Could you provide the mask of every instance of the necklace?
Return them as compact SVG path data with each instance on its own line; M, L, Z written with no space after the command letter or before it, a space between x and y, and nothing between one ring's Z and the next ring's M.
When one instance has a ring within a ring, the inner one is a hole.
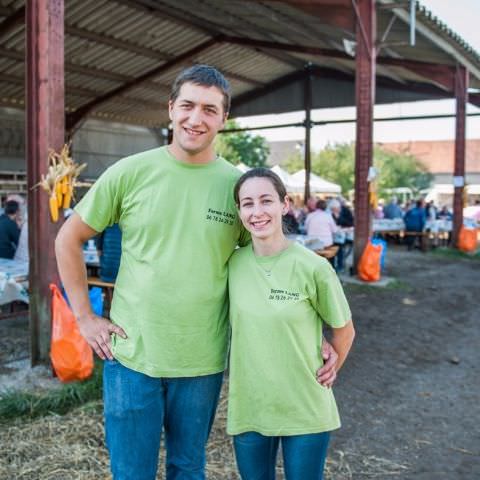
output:
M277 253L276 257L273 262L269 267L270 268L265 268L261 259L266 257L257 257L254 252L254 257L256 261L258 266L262 269L265 274L266 277L270 277L272 276L272 272L275 267L285 251L289 248L290 244L289 241L284 248Z

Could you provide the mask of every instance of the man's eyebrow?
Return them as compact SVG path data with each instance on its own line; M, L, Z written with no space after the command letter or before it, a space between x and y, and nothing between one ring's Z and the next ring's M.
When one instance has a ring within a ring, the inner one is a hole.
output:
M220 107L214 104L200 104L204 107L209 108L213 108L217 110L220 108ZM191 100L185 99L181 99L180 97L179 102L182 103L186 103L191 105L195 105L195 102Z

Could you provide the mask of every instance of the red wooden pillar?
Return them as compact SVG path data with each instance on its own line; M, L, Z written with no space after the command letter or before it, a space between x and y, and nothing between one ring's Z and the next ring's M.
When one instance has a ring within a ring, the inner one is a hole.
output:
M372 164L373 150L373 108L375 100L375 55L376 23L375 0L359 0L354 4L356 12L356 112L357 117L356 122L355 175L355 206L354 270L355 270L370 234L370 211L367 179L369 168Z
M47 193L38 188L31 190L40 180L40 175L47 173L48 161L48 149L52 148L58 151L64 142L64 0L28 0L26 5L26 138L28 190L30 274L30 311L31 357L32 365L47 361L49 354L50 330L51 319L49 283L59 283L54 252L54 241L59 225L50 222Z
M455 147L454 176L455 177L454 185L459 185L454 187L453 224L453 233L452 238L453 246L456 246L458 237L459 230L463 223L463 200L465 177L465 158L466 136L466 105L468 98L468 71L463 67L458 67L455 76L456 115L456 130Z

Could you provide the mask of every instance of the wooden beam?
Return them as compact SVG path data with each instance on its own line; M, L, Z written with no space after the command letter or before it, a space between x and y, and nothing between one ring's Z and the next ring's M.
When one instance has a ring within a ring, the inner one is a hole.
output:
M51 294L49 288L50 283L60 284L54 252L54 242L60 223L51 223L49 213L49 199L47 194L39 188L32 189L40 180L41 174L46 174L48 167L48 149L52 148L58 151L64 143L64 0L29 0L26 5L26 89L27 107L26 122L27 179L28 187L30 274L29 273L30 305L31 359L32 365L48 361L49 355L51 323Z
M367 181L369 171L373 158L373 109L375 101L375 65L376 23L375 0L358 0L358 13L356 33L357 46L356 51L356 113L357 117L356 128L355 161L355 206L354 271L356 269L371 232L370 222L371 216L371 210L369 202L369 185Z
M351 0L268 0L268 3L283 3L309 14L317 17L321 23L345 30L353 33L355 26L355 20L352 8Z
M98 97L67 116L67 130L72 130L78 122L79 122L94 109L100 105L140 85L144 82L152 79L180 64L190 59L194 56L206 50L217 43L217 38L212 38L202 43L167 62L112 90L103 94Z
M246 103L253 101L278 89L282 88L291 84L295 82L304 77L304 70L300 71L296 71L278 79L268 84L263 87L250 91L244 93L236 97L232 98L232 110L234 113L234 109Z
M456 130L455 145L454 175L458 180L462 179L462 185L454 186L453 217L453 225L452 238L453 246L457 245L459 231L463 223L463 198L465 186L465 160L466 138L466 107L468 95L468 83L469 77L468 72L463 66L459 66L455 78L456 116L455 132Z
M468 102L480 108L480 94L476 93L470 93L468 97Z
M25 7L20 7L18 10L14 11L5 19L0 23L0 38L2 38L9 34L9 33L20 25L23 25L25 21Z

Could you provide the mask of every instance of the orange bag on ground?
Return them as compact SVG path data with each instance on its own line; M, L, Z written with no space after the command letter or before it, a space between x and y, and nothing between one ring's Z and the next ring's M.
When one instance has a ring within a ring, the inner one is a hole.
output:
M477 229L468 229L463 226L460 229L458 237L457 245L460 250L466 252L475 252L477 248Z
M382 247L381 245L373 245L369 239L360 260L358 266L358 275L360 279L365 281L372 282L380 280L381 261Z
M62 382L67 382L77 380L83 380L89 377L92 373L94 364L93 357L93 351L86 341L81 335L74 315L60 291L58 287L54 284L50 284L50 288L52 292L52 328L50 356L55 373Z

